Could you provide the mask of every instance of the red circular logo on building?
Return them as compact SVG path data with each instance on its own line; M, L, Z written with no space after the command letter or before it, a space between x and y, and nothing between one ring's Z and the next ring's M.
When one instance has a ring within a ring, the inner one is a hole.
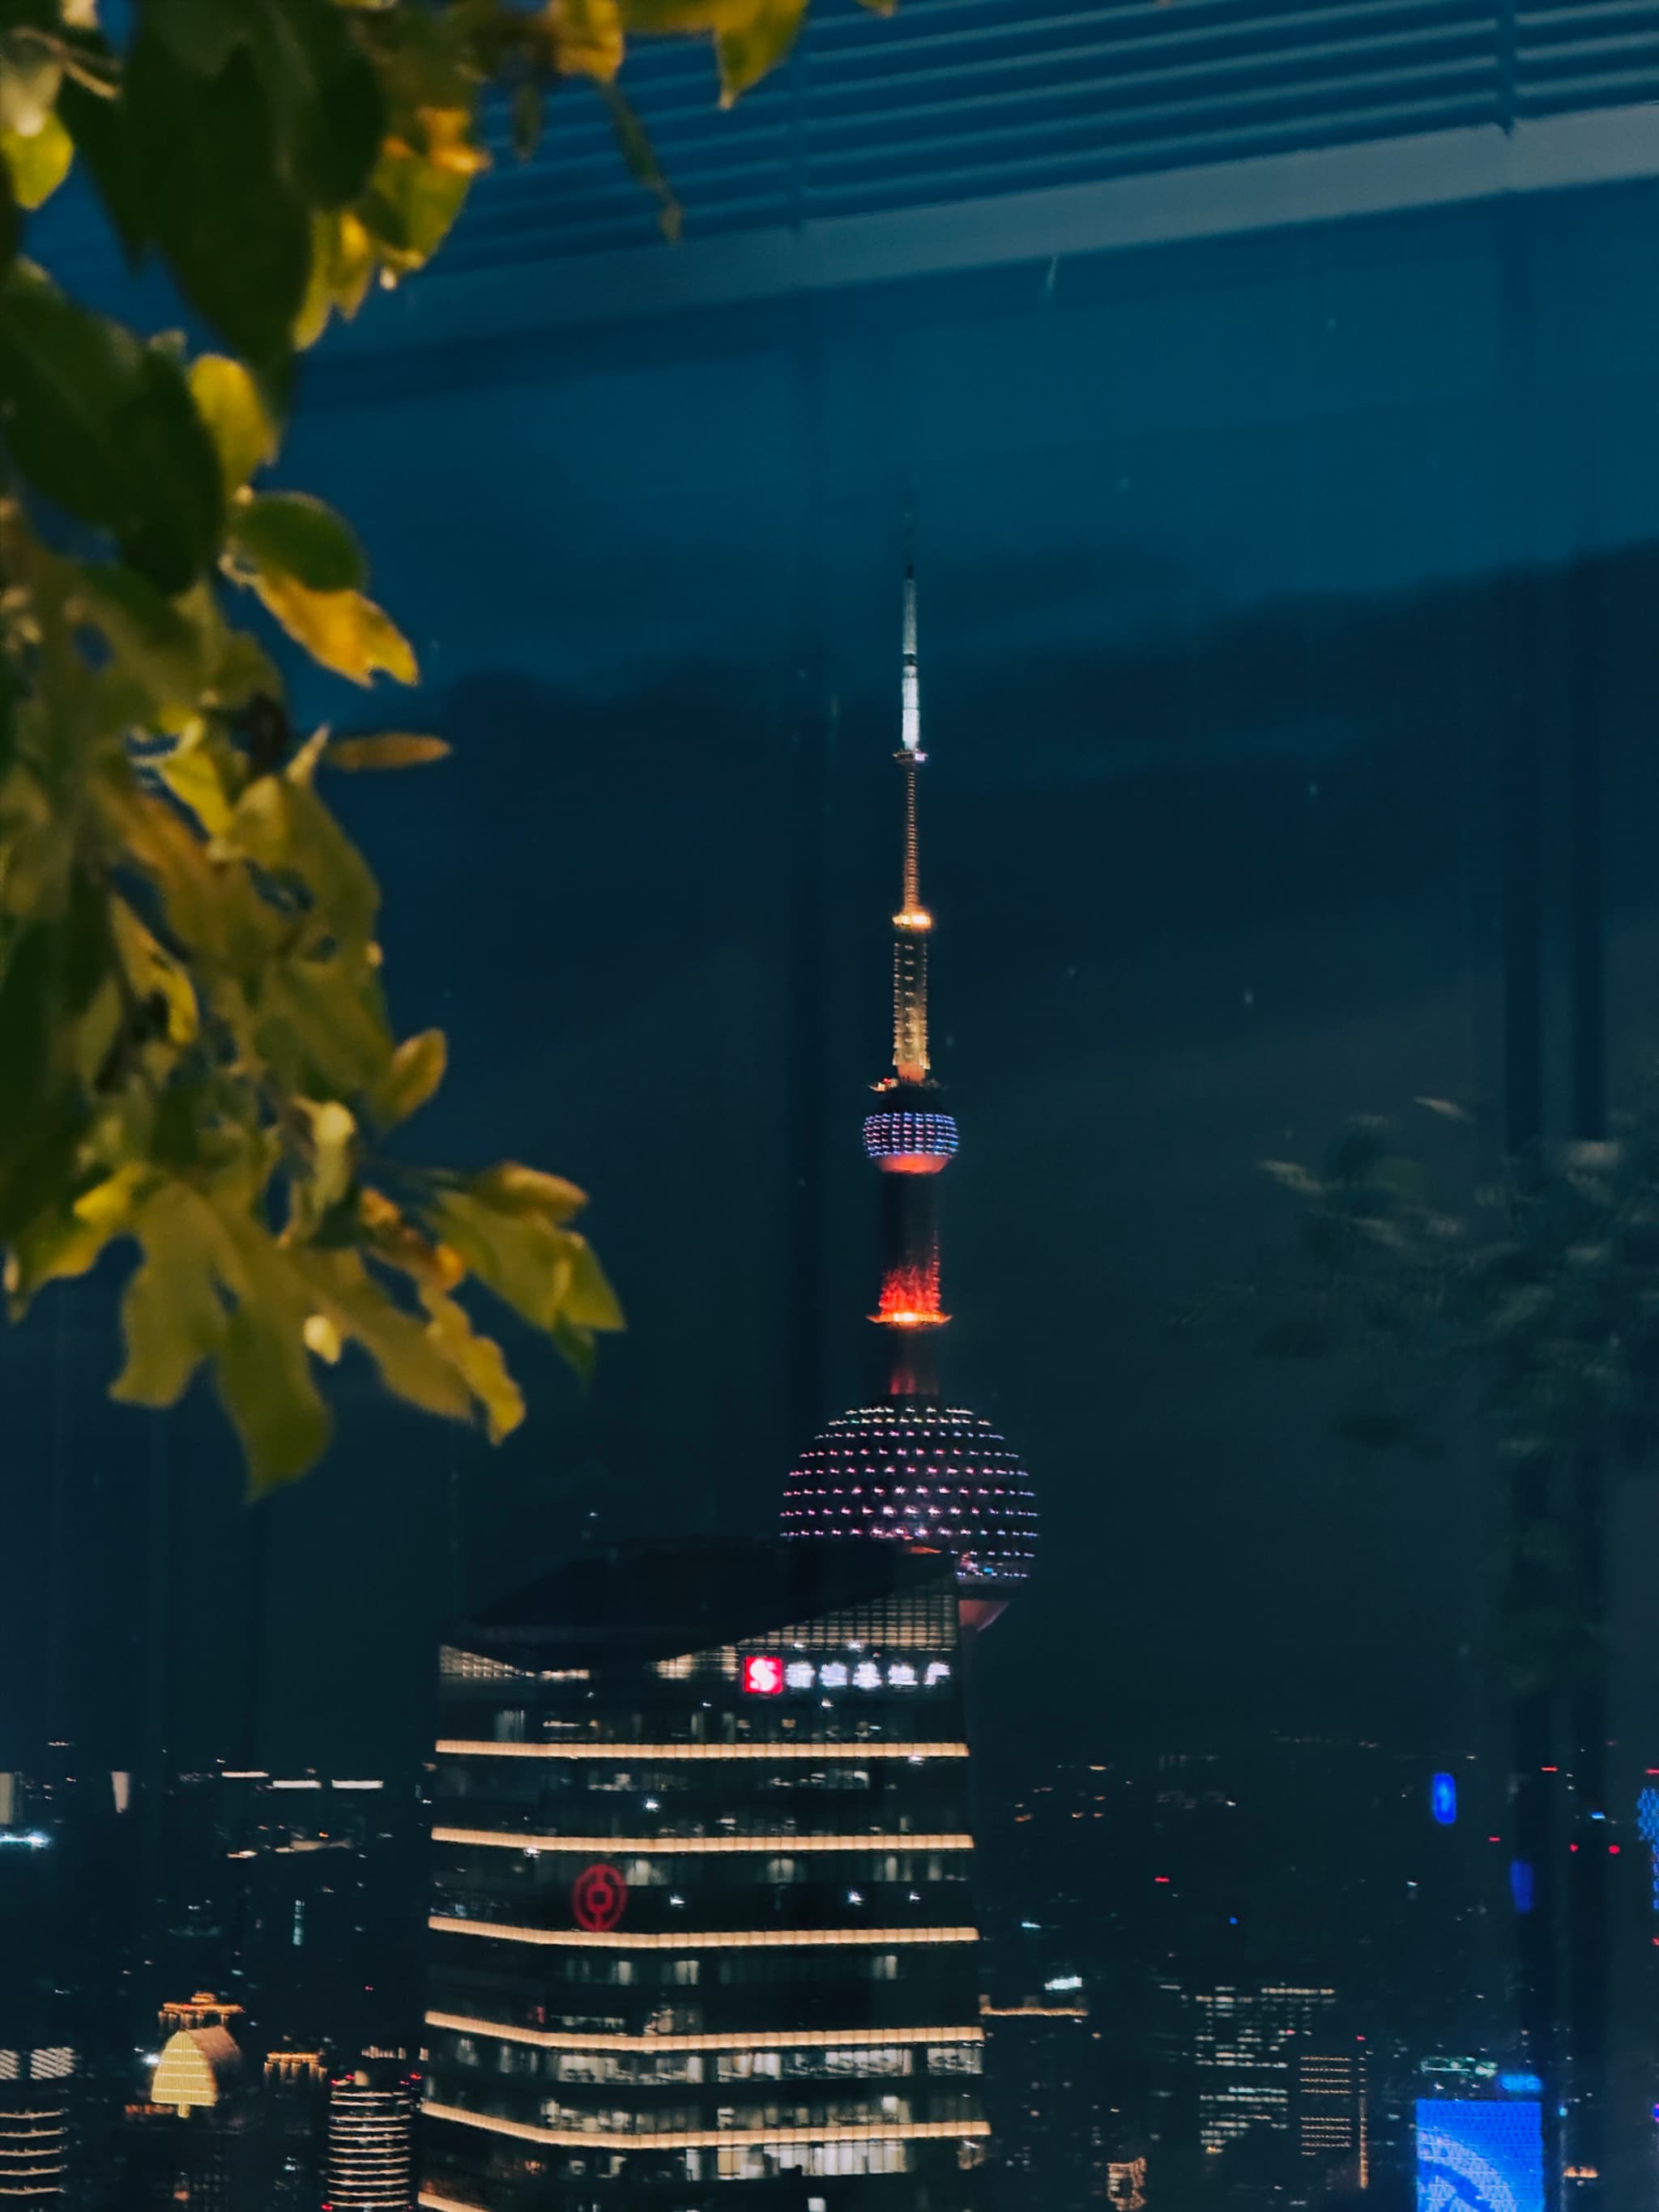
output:
M578 1926L589 1932L606 1932L615 1928L623 1916L627 1899L627 1886L620 1872L609 1863L599 1863L586 1869L574 1882L572 1892L572 1908Z

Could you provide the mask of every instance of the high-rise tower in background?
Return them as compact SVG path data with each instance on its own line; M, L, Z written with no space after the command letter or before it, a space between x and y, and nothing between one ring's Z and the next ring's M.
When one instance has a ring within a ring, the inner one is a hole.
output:
M907 571L904 590L900 747L896 756L902 784L901 905L893 918L893 1065L864 1124L864 1148L882 1176L881 1285L872 1321L882 1332L881 1373L872 1401L835 1419L799 1459L787 1480L781 1516L782 1534L792 1539L888 1539L927 1545L954 1554L965 1624L985 1626L1030 1571L1037 1521L1029 1476L989 1421L940 1399L935 1341L949 1317L941 1304L938 1179L958 1150L958 1131L933 1074L928 1032L928 952L934 921L921 899L918 805L921 745L915 577Z
M981 2051L957 1586L946 1557L902 1548L705 1541L588 1553L460 1632L442 1656L421 2206L436 2212L977 2212L986 2123L978 2097Z

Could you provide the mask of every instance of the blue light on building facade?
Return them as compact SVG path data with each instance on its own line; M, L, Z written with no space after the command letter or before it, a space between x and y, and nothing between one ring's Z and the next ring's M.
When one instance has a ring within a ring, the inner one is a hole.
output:
M1417 2212L1545 2212L1540 2105L1536 2101L1465 2101L1424 2100L1416 2106Z
M1638 1832L1650 1847L1651 1870L1650 1901L1654 1911L1659 1911L1659 1790L1646 1785L1639 1793L1637 1802L1637 1822Z
M1517 1859L1511 1862L1510 1869L1510 1886L1514 1909L1517 1914L1525 1915L1532 1911L1534 1899L1534 1876L1533 1866L1527 1861Z
M1458 1808L1457 1790L1455 1778L1448 1772L1438 1772L1432 1777L1430 1791L1430 1806L1432 1818L1437 1824L1447 1827L1455 1823Z

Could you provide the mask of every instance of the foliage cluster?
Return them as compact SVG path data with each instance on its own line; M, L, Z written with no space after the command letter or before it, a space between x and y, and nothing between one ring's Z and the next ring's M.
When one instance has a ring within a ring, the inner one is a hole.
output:
M325 1448L331 1420L318 1370L355 1343L402 1399L503 1435L524 1412L501 1353L457 1295L475 1280L551 1338L578 1367L622 1317L598 1259L572 1223L583 1195L561 1178L509 1162L472 1175L394 1163L385 1142L432 1094L446 1072L442 1035L396 1036L383 987L375 880L325 802L331 773L410 767L441 757L439 740L402 732L342 739L293 727L278 633L340 678L416 680L415 654L368 592L366 556L348 524L315 497L265 486L294 401L297 353L438 251L487 162L479 108L493 91L510 100L521 147L533 147L551 95L576 78L600 87L635 171L667 196L614 82L630 33L709 33L728 99L765 73L795 35L802 0L139 0L118 44L100 27L94 0L0 0L0 1243L12 1316L52 1281L83 1273L121 1239L140 1249L122 1304L126 1357L114 1394L142 1406L171 1405L208 1365L258 1490L302 1473ZM25 252L28 217L81 167L130 259L162 265L191 331L144 336L70 299Z
M1659 1109L1644 1099L1620 1118L1607 1141L1565 1143L1527 1153L1456 1209L1438 1204L1425 1170L1380 1120L1355 1121L1336 1137L1317 1170L1283 1161L1264 1165L1304 1207L1301 1242L1308 1285L1261 1335L1261 1350L1280 1358L1360 1354L1365 1379L1339 1427L1355 1443L1436 1453L1448 1400L1474 1389L1476 1415L1508 1478L1512 1506L1495 1629L1502 1659L1516 1687L1534 1688L1582 1678L1599 1634L1598 1569L1574 1516L1608 1468L1646 1471L1659 1452ZM1442 1116L1458 1113L1443 1101L1423 1102Z

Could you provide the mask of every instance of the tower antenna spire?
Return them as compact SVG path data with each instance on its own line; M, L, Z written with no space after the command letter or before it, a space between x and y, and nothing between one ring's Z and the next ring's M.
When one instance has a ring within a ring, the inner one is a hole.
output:
M896 757L902 776L902 827L901 908L894 916L894 1076L900 1084L926 1085L931 1075L927 1028L927 937L933 921L921 897L917 776L927 757L921 748L915 560L907 558L903 585L900 745Z

